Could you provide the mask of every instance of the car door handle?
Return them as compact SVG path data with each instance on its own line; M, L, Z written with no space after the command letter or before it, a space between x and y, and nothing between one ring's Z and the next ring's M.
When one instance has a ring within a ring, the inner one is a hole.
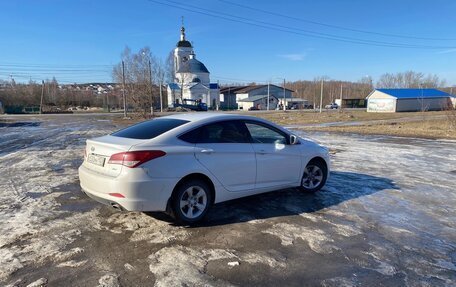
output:
M260 150L256 153L261 154L263 155L267 153L266 152L265 150Z
M203 149L200 151L201 153L210 154L214 152L214 150L212 149Z

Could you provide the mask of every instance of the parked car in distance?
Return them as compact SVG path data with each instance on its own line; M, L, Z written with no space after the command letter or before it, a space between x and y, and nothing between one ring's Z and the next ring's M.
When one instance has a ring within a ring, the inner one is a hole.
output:
M311 104L306 104L306 106L305 104L303 108L306 109L314 109L314 106Z
M247 110L249 111L253 111L260 110L260 109L254 106L251 107Z
M330 165L328 149L306 139L300 138L284 128L262 119L250 116L214 113L192 113L167 116L143 122L102 137L87 140L83 162L79 169L80 184L83 191L91 198L120 210L135 211L162 211L170 213L178 223L191 224L201 221L213 204L238 198L285 188L296 187L303 191L312 192L320 190L324 185L329 175Z
M183 99L183 103L181 104L174 104L174 107L180 107L195 111L207 111L208 109L207 104L202 102L201 100L185 99Z
M336 103L332 103L330 104L325 106L325 109L338 109L339 107Z

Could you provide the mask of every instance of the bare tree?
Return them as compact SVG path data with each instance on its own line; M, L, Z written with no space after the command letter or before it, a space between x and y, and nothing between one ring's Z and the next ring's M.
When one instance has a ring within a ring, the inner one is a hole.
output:
M141 49L136 53L132 53L130 48L127 46L121 54L121 58L124 63L125 73L126 92L129 100L129 105L133 106L136 111L141 111L144 116L149 112L151 106L153 106L154 100L158 95L153 87L153 83L157 82L156 67L158 65L158 61L151 52L149 47L145 47ZM121 83L123 79L122 68L122 64L120 63L113 68L113 80L116 82Z
M173 51L170 51L164 63L163 62L164 78L166 81L167 82L171 83L175 81L175 76L176 68L174 60L174 55Z
M445 86L445 81L440 79L437 75L429 74L426 77L425 73L410 71L400 73L393 74L387 73L381 75L377 83L377 88L419 88L423 86L427 88L437 88Z

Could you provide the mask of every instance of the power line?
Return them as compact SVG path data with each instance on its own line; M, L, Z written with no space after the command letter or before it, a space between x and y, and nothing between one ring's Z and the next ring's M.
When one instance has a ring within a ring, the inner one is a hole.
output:
M270 23L262 21L254 20L233 15L217 11L202 8L186 4L185 7L179 6L184 4L172 1L167 1L178 5L162 2L155 0L148 0L149 2L153 2L158 4L175 8L220 19L222 19L230 21L273 30L309 37L324 39L342 42L358 44L364 45L385 47L404 48L427 49L449 49L456 48L456 46L434 46L410 44L386 42L371 40L353 38L349 37L345 37L324 33L315 32L307 30ZM196 8L194 9L186 8L187 6ZM221 15L226 15L226 17ZM202 12L207 11L209 12Z
M211 78L216 79L226 80L242 82L247 83L255 82L256 83L265 83L268 81L260 80L262 81L257 80L233 78L220 76L214 75L212 75Z
M116 65L117 64L47 64L27 63L23 63L7 62L4 62L0 63L1 66L24 67L40 67L55 68L59 68L63 67L68 68L80 68L101 67L112 67Z
M436 38L422 37L403 35L377 32L357 29L351 28L320 22L304 19L282 14L275 12L265 10L241 4L235 3L231 1L225 0L217 0L230 5L236 6L247 9L266 14L277 16L307 23L328 27L336 29L355 32L367 34L384 36L391 37L400 38L421 40L444 41L452 41L456 40L456 38Z

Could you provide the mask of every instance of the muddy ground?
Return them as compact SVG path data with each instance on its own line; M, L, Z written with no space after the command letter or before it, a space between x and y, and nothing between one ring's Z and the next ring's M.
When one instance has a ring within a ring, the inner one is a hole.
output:
M82 193L78 184L77 167L81 164L85 139L102 135L119 128L106 116L86 115L4 117L0 118L0 285L7 286L304 286L455 286L456 279L456 142L379 136L364 136L323 133L307 133L303 134L331 148L333 171L325 188L317 194L305 194L289 189L225 203L215 206L202 226L191 228L175 226L162 214L120 213L94 202Z

